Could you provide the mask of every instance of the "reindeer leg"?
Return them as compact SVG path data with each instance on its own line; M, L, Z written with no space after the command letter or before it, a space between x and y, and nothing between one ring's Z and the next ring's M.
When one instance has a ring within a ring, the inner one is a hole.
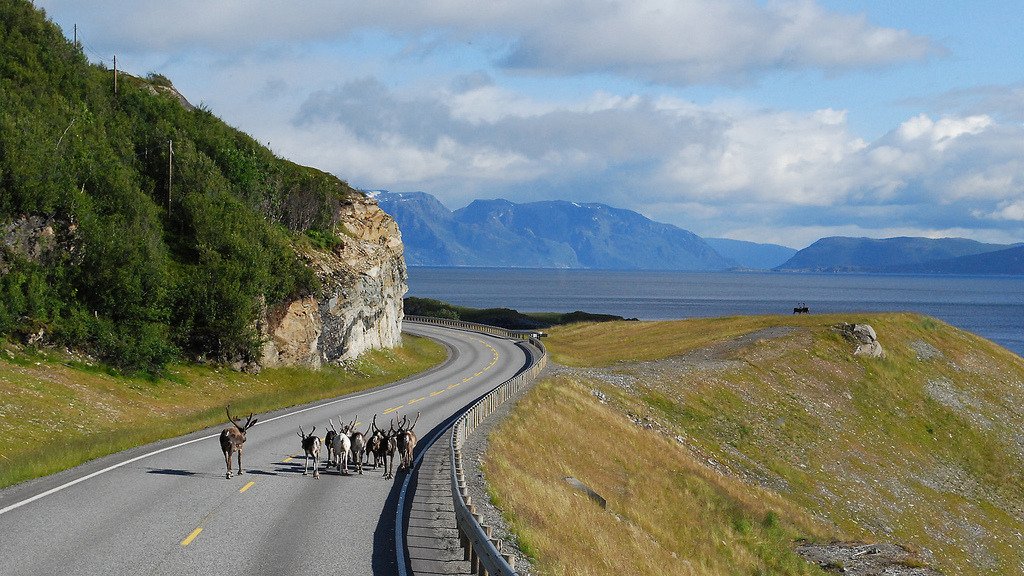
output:
M244 473L242 466L242 447L240 446L239 445L237 458L238 460L238 470L237 474L239 475L243 475Z
M232 475L232 462L231 455L230 451L224 451L224 454L226 462L226 470L227 468L226 477L228 479L230 479Z

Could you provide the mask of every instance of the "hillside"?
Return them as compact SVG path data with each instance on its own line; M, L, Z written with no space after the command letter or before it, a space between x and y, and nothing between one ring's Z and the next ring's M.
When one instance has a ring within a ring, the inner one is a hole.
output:
M817 566L799 559L796 545L807 558L833 558L822 562L830 573L881 574L855 571L859 561L891 554L888 574L925 574L924 565L951 575L1019 574L1024 553L1024 488L1018 478L1024 459L1019 430L1024 426L1024 360L996 345L930 318L909 314L743 317L665 322L581 324L552 328L546 343L558 366L491 436L485 471L490 489L540 573L642 574L821 574ZM853 344L832 327L843 322L870 323L885 350L885 358L854 357ZM607 499L607 511L565 482L573 477ZM828 545L834 538L851 545Z
M1024 246L1018 246L1002 250L941 260L935 260L920 264L899 266L890 270L894 271L912 273L953 274L991 274L1024 275Z
M409 265L617 269L686 270L722 270L735 266L695 234L671 225L655 222L635 212L597 204L583 204L561 201L546 201L517 204L507 200L475 200L469 205L453 212L448 210L431 195L424 193L392 193L380 191L372 193L382 208L396 219L402 231Z
M798 252L775 269L785 271L818 272L875 272L898 271L927 264L931 262L950 259L1006 249L1006 245L988 244L961 238L947 238L937 239L904 237L881 239L841 237L822 238Z
M119 73L115 95L113 71L94 64L29 2L24 0L0 3L0 292L0 334L25 342L61 345L83 350L123 369L156 371L177 358L209 359L247 366L296 360L313 365L368 346L389 345L397 331L404 280L401 246L394 224L359 193L334 176L280 159L247 135L224 124L208 110L188 105L166 77L151 73L146 80ZM309 306L343 290L377 307L340 312L317 329L330 336L306 356L287 350L290 336L275 333L294 318L290 308L297 301ZM372 342L345 341L356 317L382 335ZM382 269L380 276L361 280L362 259L367 270Z
M774 244L766 244L722 238L704 238L705 242L727 259L733 262L740 268L754 270L769 270L777 267L784 263L797 253L796 249Z

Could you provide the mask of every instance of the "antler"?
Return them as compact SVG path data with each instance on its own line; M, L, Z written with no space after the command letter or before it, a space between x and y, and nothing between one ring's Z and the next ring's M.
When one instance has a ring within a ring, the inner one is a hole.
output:
M410 433L412 431L418 421L418 420L420 416L420 412L418 410L416 418L412 426L407 429Z
M259 419L253 418L253 413L251 412L243 428L243 430L247 430L250 428L255 425L258 420Z
M298 426L299 430L298 436L299 434L300 438L304 439L307 437L306 436L301 426L302 425Z
M333 419L330 419L329 417L329 421L332 431L333 429L336 433L337 431L333 423Z
M355 426L358 420L358 415L356 415L354 419L350 422L349 426L349 430L352 431L355 429Z
M376 418L376 414L375 413L371 422L371 427L370 429L376 432L376 431L380 429L376 426L375 422Z

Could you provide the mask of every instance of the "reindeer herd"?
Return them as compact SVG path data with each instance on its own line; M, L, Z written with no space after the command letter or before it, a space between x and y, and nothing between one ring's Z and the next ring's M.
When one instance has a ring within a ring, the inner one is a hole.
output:
M419 419L418 412L411 426L406 415L396 422L393 417L387 430L376 426L376 414L364 433L356 429L358 416L340 429L335 428L333 419L329 419L330 428L323 439L315 435L316 425L307 435L300 425L298 433L304 455L303 475L308 475L312 458L312 474L315 479L319 478L321 451L326 449L325 468L335 467L341 475L350 475L349 467L361 475L368 459L372 457L372 466L375 471L380 465L384 470L383 478L390 479L394 478L394 460L396 452L400 459L399 470L411 469L417 438L413 430ZM232 426L225 428L220 435L220 442L227 468L226 478L230 479L232 475L232 455L237 453L237 475L242 475L242 448L246 438L246 432L259 421L251 413L244 424L230 415L230 407L226 407L227 417ZM339 425L344 422L339 416Z

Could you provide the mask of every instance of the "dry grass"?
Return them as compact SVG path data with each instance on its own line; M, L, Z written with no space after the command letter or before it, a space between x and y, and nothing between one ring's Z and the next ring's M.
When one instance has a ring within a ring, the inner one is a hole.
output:
M790 543L799 536L826 537L830 530L812 520L795 506L766 491L750 487L699 464L688 451L666 438L637 427L620 412L599 403L583 383L564 377L541 382L492 436L485 464L486 475L504 510L510 515L523 547L539 560L542 574L822 574L790 551ZM570 476L579 479L608 500L606 511L564 481Z
M627 322L554 328L547 343L557 361L576 366L561 380L539 387L519 411L527 414L496 436L488 477L496 482L498 495L545 572L562 573L567 565L546 542L566 539L551 532L573 524L571 518L549 519L560 506L546 506L535 512L518 492L540 493L539 502L573 493L559 476L575 475L607 495L626 488L640 500L622 500L612 509L625 516L634 509L662 516L660 509L721 509L724 501L746 511L742 495L748 491L756 501L772 502L782 525L814 537L823 534L794 510L816 517L846 539L894 542L918 551L924 560L951 574L1024 574L1024 483L1020 482L1024 447L1024 360L1000 347L931 318L908 314L874 315L731 318L649 323ZM744 547L724 537L734 525L732 516L701 515L685 519L730 545L719 549L662 543L659 528L628 522L699 571L677 568L675 573L758 573L759 564L740 564ZM878 360L852 357L852 346L830 327L838 322L868 322L875 328L888 355ZM673 482L680 458L705 471L705 492ZM532 462L523 478L503 462L522 463L534 449L544 454L540 470ZM623 433L613 418L652 427L633 426L627 443L607 439ZM516 430L534 432L554 427L563 435L558 439L544 434L535 441ZM582 439L597 437L604 459L592 458ZM773 329L771 337L735 339L763 329ZM506 446L503 435L516 435L526 446ZM601 391L611 402L600 405L588 392ZM604 525L589 516L586 525L623 529L623 524ZM601 557L633 555L613 546ZM714 469L728 474L728 482L712 482ZM750 524L757 525L758 512L744 512ZM611 569L592 567L591 573L611 573ZM642 568L628 568L619 573L644 573ZM598 537L575 534L568 540ZM593 461L581 471L570 467ZM699 535L676 535L689 541ZM759 496L768 490L775 499Z
M736 317L654 322L621 321L598 323L579 323L550 329L550 337L545 342L555 362L568 366L605 366L618 362L655 360L685 353L701 347L728 340L754 331L768 324L775 325L777 318L786 319L786 325L802 326L824 316L810 317L804 316L780 317L740 316Z
M235 413L262 412L364 390L420 372L445 360L444 348L431 341L406 335L401 349L370 352L342 368L332 367L317 371L292 368L266 370L256 376L231 370L194 366L171 367L170 379L152 380L119 376L60 357L34 354L10 347L0 351L0 436L6 440L0 445L0 487L72 467L85 461L137 445L201 429L224 421L224 405L230 403ZM51 441L55 430L62 434L61 450L38 450Z

